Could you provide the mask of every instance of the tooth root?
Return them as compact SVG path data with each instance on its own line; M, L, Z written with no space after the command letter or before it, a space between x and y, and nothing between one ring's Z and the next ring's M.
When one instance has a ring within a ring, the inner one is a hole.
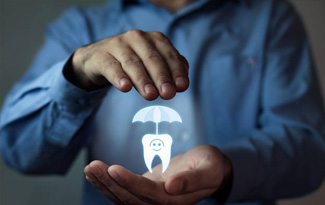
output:
M164 153L165 154L160 156L162 163L162 173L164 173L168 167L169 166L170 158L170 150L166 150L166 152Z
M163 152L160 153L160 155L162 163L162 173L164 173L168 167L170 162L171 152L171 146L173 142L171 135L165 134L160 137L164 140L165 146Z
M145 163L149 171L152 173L152 162L155 155L152 153L150 153L150 150L148 150L144 149L144 157Z

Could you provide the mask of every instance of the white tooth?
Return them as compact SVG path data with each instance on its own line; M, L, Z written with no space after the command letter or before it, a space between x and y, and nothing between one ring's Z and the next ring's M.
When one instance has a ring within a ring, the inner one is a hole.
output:
M146 134L142 139L143 146L144 152L144 157L145 163L149 171L152 173L152 161L157 154L160 158L162 162L162 172L166 172L165 171L168 167L170 160L171 152L172 138L171 136L167 134L157 135L150 134Z
M152 136L151 134L146 134L142 139L143 148L144 152L144 157L145 163L149 171L152 173L152 161L155 155L152 151L153 150L149 149L150 144Z
M168 167L169 165L171 154L172 137L171 136L167 134L163 134L162 136L161 134L161 138L164 143L164 147L163 148L158 155L160 156L162 163L162 173L164 173Z

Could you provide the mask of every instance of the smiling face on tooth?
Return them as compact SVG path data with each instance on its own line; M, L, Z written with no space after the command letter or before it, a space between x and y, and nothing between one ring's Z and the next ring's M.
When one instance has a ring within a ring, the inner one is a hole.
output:
M155 139L151 141L150 146L154 151L160 151L164 146L164 145L163 141L158 139Z

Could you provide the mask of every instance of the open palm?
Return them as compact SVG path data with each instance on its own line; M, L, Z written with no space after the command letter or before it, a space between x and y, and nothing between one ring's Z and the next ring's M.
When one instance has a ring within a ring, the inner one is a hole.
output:
M207 145L202 145L194 148L183 154L176 156L172 159L166 172L161 173L161 164L153 168L153 173L148 172L142 175L135 174L121 166L117 165L109 166L99 161L94 161L85 167L85 172L87 180L91 183L109 199L119 204L193 204L211 195L226 183L231 170L230 161L222 154L220 150L215 147Z

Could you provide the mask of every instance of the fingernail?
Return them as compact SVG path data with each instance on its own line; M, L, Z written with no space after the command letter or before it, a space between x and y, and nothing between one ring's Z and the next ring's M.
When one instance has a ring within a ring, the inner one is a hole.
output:
M188 85L187 84L186 80L182 77L178 77L175 82L177 87L180 88L184 88Z
M99 177L103 174L102 173L99 167L94 168L94 167L90 169L91 173L98 177Z
M165 83L161 85L163 86L161 88L163 93L172 93L174 91L174 87L169 83Z
M108 172L111 177L116 181L118 182L120 178L120 177L116 171L112 170L109 169Z
M151 84L146 84L144 88L146 94L155 93L156 93L156 91L155 87Z
M122 87L128 84L129 82L129 80L127 78L123 78L119 80L119 83L121 87Z

